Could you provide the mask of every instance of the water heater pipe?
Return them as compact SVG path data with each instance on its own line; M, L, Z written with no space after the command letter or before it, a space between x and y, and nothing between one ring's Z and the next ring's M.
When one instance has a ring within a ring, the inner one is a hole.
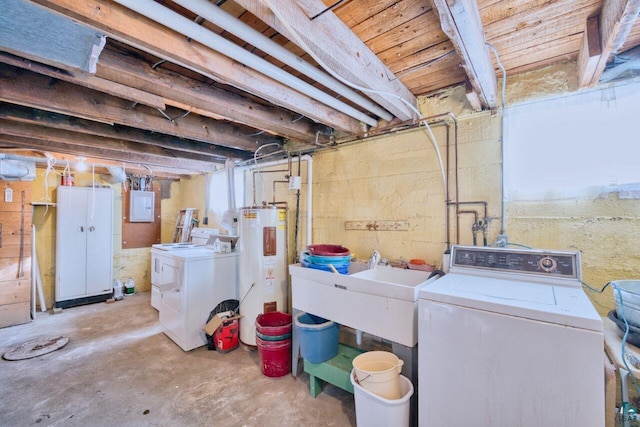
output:
M313 182L312 178L313 174L313 158L309 155L302 155L300 160L308 162L307 163L307 226L306 245L312 244L312 203L313 195L312 191L313 187ZM267 162L256 165L252 163L245 166L237 167L237 169L244 169L251 170L261 168L271 167L289 163L289 159L282 159L275 161Z
M227 176L228 192L228 203L229 209L235 212L236 210L235 188L234 169L234 162L228 158L225 162L225 167Z

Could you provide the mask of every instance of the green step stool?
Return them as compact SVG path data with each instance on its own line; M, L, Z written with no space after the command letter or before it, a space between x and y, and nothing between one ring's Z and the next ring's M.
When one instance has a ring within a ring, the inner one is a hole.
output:
M361 350L345 345L339 344L338 354L334 357L324 362L316 364L304 360L304 371L308 373L310 377L310 393L315 399L321 392L325 382L330 383L344 390L353 394L354 390L350 378L350 374L352 370L352 362L355 357L362 353Z

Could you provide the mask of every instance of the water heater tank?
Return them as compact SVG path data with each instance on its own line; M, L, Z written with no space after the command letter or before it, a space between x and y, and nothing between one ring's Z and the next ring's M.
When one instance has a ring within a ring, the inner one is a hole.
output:
M240 320L240 339L245 345L256 346L255 331L255 322L258 315L273 311L287 311L288 282L286 272L287 253L286 246L286 210L272 206L240 208L240 225L238 245L239 257L239 284L240 312L242 316Z

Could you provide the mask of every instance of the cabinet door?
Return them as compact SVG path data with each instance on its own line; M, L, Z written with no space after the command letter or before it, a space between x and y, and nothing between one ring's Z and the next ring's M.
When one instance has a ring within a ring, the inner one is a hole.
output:
M87 213L86 252L87 265L86 270L86 295L93 295L108 292L112 289L112 275L113 253L112 241L113 235L113 193L111 189L97 189L87 188L87 204L85 209Z
M56 300L60 301L84 296L86 292L86 208L87 200L86 193L72 187L65 187L59 186L57 192L57 217L56 240Z

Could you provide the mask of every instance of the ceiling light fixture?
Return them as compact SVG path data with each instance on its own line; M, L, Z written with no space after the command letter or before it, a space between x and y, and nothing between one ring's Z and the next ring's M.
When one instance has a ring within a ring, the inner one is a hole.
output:
M76 156L76 166L75 168L77 172L86 172L88 168L87 164L86 163L86 157Z

